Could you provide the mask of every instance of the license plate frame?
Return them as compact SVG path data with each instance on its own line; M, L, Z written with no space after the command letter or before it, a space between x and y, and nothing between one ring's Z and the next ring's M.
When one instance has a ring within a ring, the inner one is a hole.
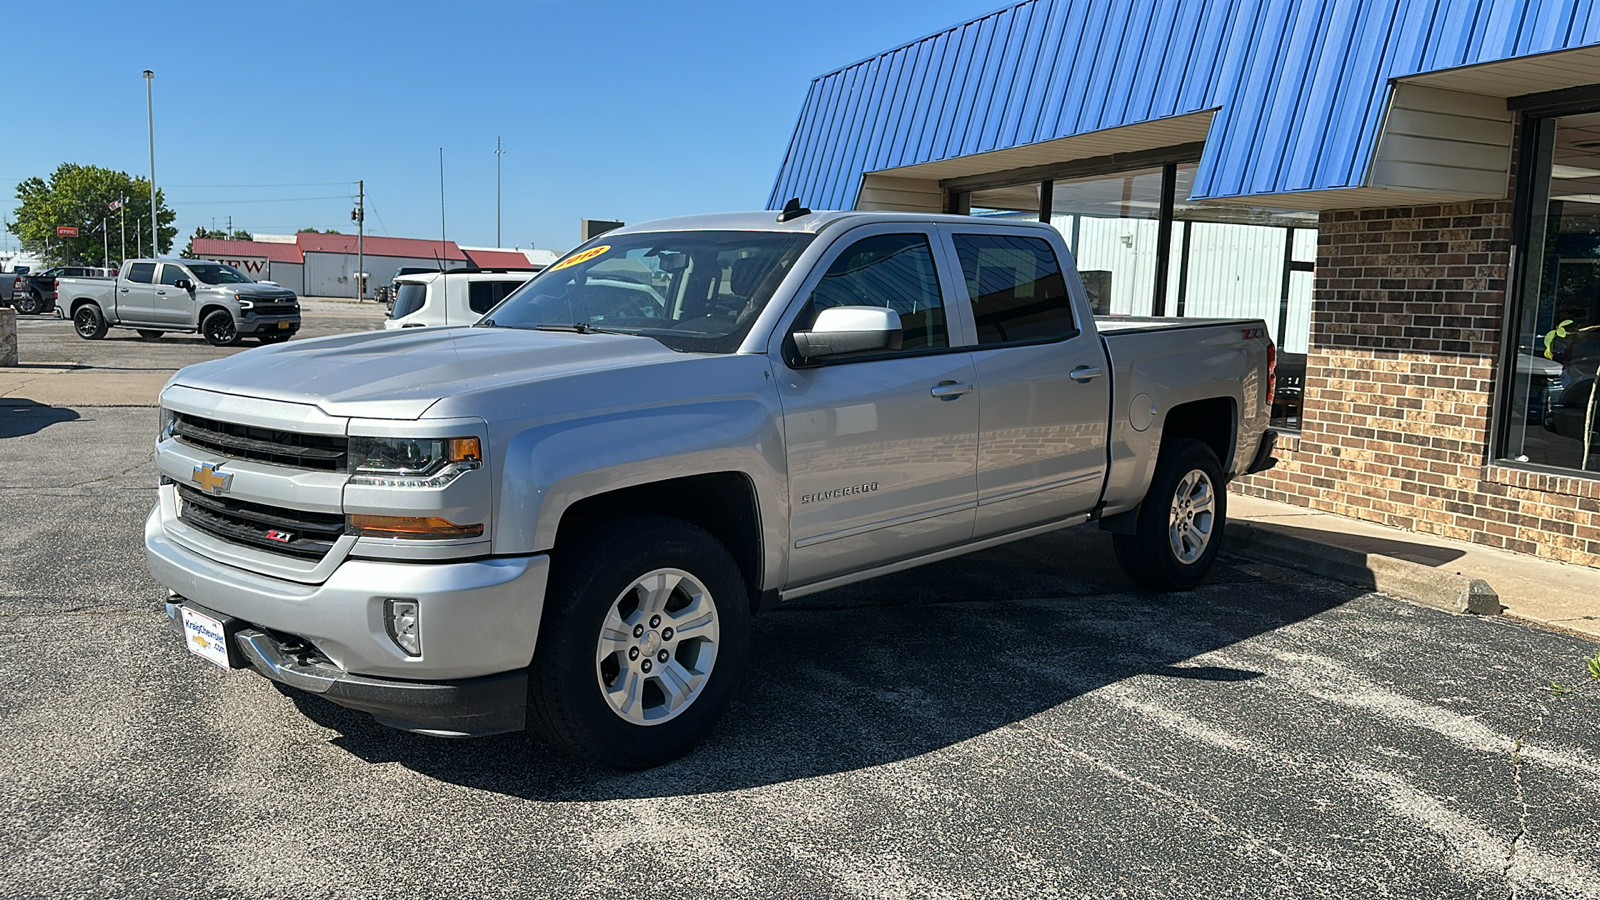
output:
M280 330L285 330L290 328L292 323L288 321L281 321L277 323L277 328Z
M193 654L226 670L236 668L229 623L187 606L182 606L179 610L186 648Z

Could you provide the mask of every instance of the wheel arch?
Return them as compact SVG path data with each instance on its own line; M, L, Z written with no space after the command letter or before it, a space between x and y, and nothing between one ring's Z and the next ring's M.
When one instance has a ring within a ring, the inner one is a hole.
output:
M1157 453L1181 439L1195 439L1209 446L1215 454L1223 472L1230 472L1236 447L1238 426L1238 408L1234 397L1219 396L1179 404L1168 411L1164 420Z

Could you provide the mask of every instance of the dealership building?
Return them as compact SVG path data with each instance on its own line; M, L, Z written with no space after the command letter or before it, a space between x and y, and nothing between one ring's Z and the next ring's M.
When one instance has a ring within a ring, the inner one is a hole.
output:
M1036 218L1061 230L1100 314L1263 318L1281 351L1278 467L1234 484L1239 492L1351 517L1600 568L1600 413L1594 388L1600 357L1600 2L1589 0L1180 0L1115 4L1104 0L1029 0L898 47L813 80L769 200L774 210L794 196L811 208L888 209Z

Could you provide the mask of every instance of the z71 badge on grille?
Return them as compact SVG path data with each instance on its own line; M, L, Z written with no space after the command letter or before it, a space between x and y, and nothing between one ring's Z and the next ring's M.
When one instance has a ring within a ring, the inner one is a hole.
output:
M191 481L197 485L202 492L212 494L225 492L230 488L233 474L220 472L222 464L214 464L208 463L194 468Z
M289 532L274 530L268 530L264 536L269 540L281 543L290 543L293 538L293 534Z

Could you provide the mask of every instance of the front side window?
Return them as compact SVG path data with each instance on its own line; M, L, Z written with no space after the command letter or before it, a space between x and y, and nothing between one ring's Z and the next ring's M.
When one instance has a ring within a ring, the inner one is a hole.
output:
M182 267L174 264L163 264L161 271L160 284L170 286L175 285L178 280L187 278L187 275Z
M786 232L723 231L676 231L609 234L595 239L544 270L491 311L477 326L603 332L647 336L677 351L727 353L735 351L813 236Z
M1600 472L1600 394L1595 388L1600 365L1600 150L1588 139L1600 133L1600 111L1549 119L1530 119L1523 127L1532 130L1534 149L1526 164L1535 167L1526 183L1531 187L1524 274L1513 310L1511 327L1516 343L1500 416L1504 427L1499 456L1507 461L1591 473Z
M796 321L795 330L807 330L822 309L844 306L888 307L898 314L903 329L901 351L949 347L944 306L928 238L921 234L897 234L866 237L852 244L836 257L811 295L807 305Z
M148 284L153 283L156 265L155 263L142 262L130 264L127 280L134 283Z
M974 313L979 345L986 345L1058 339L1077 333L1077 328L1060 266L1049 243L1043 239L994 235L957 235L953 238Z

